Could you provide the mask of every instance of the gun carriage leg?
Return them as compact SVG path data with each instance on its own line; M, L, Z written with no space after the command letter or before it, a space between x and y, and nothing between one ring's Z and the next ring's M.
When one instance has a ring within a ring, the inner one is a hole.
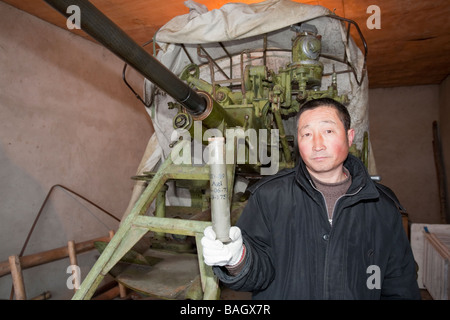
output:
M73 297L72 300L86 300L90 299L101 282L108 273L120 260L147 232L152 231L159 233L168 233L195 237L197 248L200 276L203 293L203 299L218 299L220 295L218 280L213 273L212 268L204 264L200 241L204 230L207 226L211 225L211 221L202 221L150 216L145 215L150 205L156 198L158 194L164 188L166 181L174 179L199 180L210 180L210 166L197 166L174 164L171 154L163 163L141 195L130 213L125 219L92 268ZM232 190L234 179L234 165L227 165L228 190ZM183 141L179 143L188 143Z

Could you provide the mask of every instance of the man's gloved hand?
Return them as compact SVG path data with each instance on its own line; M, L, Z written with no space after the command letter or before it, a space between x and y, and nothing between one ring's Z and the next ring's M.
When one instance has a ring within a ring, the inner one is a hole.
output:
M204 231L204 236L201 241L203 249L204 262L210 266L223 266L230 265L228 266L236 265L241 260L244 250L244 249L241 231L238 227L234 226L230 228L229 235L231 241L225 244L216 239L216 235L212 227L208 226Z

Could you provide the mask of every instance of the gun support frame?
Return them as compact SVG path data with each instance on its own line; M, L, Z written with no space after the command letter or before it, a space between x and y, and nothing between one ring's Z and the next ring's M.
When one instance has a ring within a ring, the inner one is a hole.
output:
M171 155L163 163L138 200L130 213L123 222L84 280L72 299L77 300L90 299L98 286L107 274L120 260L147 232L152 231L159 233L168 233L195 237L203 295L203 300L211 300L218 299L220 295L220 290L217 277L213 273L212 268L206 265L203 260L201 241L204 229L212 224L210 221L201 221L150 216L145 215L150 205L156 198L159 192L164 189L165 183L169 180L210 180L210 166L195 166L175 165L173 160L179 155ZM231 199L231 192L234 181L234 164L227 164L228 199ZM181 144L188 144L188 141L180 141Z

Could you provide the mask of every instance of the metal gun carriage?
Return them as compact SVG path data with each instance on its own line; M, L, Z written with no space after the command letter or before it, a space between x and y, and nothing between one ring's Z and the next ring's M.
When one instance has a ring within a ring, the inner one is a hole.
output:
M228 35L225 28L213 33L217 39L198 39L198 33L185 40L186 24L178 28L170 22L156 34L153 44L162 48L154 57L149 54L89 2L84 0L45 1L65 15L68 5L78 5L82 13L82 29L144 76L144 101L155 128L154 151L134 179L137 184L129 207L116 234L105 248L73 299L89 299L103 278L144 238L152 250L161 249L172 251L179 260L166 256L157 258L171 262L158 270L173 268L172 274L186 272L191 279L181 279L186 283L171 291L167 289L151 292L157 286L149 280L161 262L147 264L144 274L136 274L136 269L121 271L117 276L117 280L138 291L167 299L217 299L220 295L220 286L210 267L203 264L200 241L204 228L212 224L219 233L224 233L238 218L246 202L248 186L265 176L295 165L297 157L295 142L296 138L295 116L303 102L321 97L330 97L346 105L358 127L352 153L360 157L370 170L367 107L366 44L356 22L336 16L323 7L284 2L276 11L269 7L262 11L260 24L266 27L264 32L257 32L249 26L238 25L244 30L233 38ZM361 37L364 53L359 50L350 35L351 25ZM192 266L194 273L187 270L193 261L196 266ZM283 17L284 12L300 13ZM196 19L184 17L189 24ZM228 13L232 25L233 10ZM208 27L203 21L203 34ZM166 278L166 285L174 281ZM209 28L216 24L210 21Z

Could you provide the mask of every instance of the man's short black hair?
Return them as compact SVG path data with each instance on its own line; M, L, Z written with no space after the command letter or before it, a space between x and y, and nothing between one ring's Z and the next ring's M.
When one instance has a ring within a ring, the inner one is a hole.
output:
M349 113L347 109L344 105L333 99L329 98L319 98L308 101L301 106L298 113L296 117L296 122L298 127L298 121L301 114L306 111L314 109L320 107L331 107L337 110L339 117L343 124L346 131L350 130L351 124L351 118Z

